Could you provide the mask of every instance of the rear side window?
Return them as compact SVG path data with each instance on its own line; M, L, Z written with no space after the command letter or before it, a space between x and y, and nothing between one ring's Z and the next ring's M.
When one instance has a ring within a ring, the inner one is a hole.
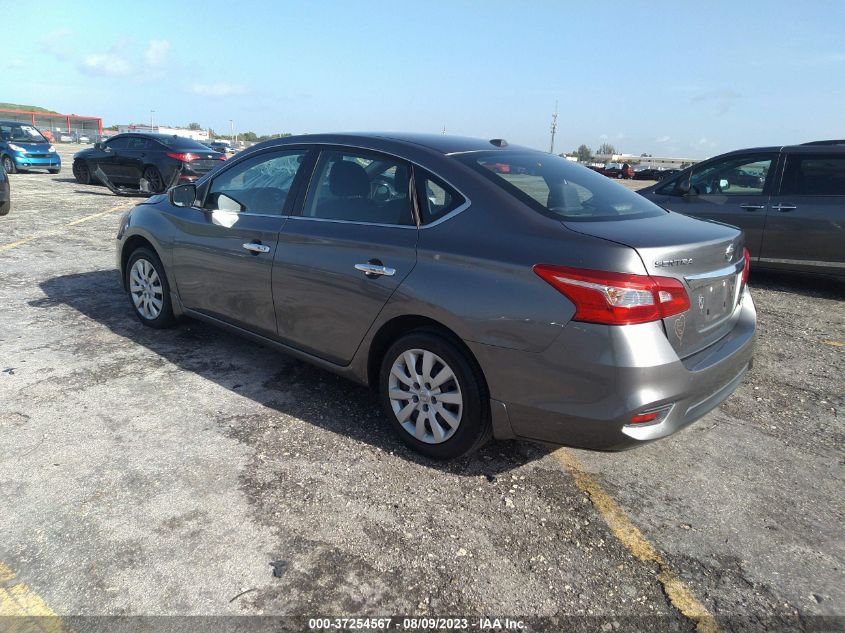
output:
M845 155L815 155L788 155L784 172L781 188L781 195L820 196L845 196Z
M632 219L659 216L666 212L636 193L593 171L557 156L536 152L496 151L463 154L456 157L513 196L544 215L565 221L602 221Z
M141 137L130 137L128 141L127 149L134 150L147 150L150 146L150 142L148 139Z
M465 199L456 191L445 183L424 170L415 168L415 182L418 195L421 215L421 221L423 225L433 223L454 211L464 203Z

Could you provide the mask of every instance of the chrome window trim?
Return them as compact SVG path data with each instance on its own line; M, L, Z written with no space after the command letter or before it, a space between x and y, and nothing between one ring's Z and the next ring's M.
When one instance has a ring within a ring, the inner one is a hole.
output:
M359 221L355 221L327 218L317 218L298 215L293 216L286 216L290 219L295 220L300 220L318 222L322 222L368 226L373 226L389 228L394 228L414 230L421 228L416 225L408 225L390 224Z
M729 276L740 272L744 266L744 260L741 259L735 263L714 271L710 271L702 273L690 275L685 275L684 278L687 282L712 279Z

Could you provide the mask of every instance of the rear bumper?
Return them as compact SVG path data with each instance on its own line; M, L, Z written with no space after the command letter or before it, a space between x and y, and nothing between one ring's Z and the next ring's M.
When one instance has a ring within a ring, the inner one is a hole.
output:
M510 428L516 437L602 450L625 449L667 436L692 423L720 404L736 389L752 364L757 313L747 289L739 309L740 314L732 331L713 345L681 361L669 343L659 322L619 327L579 323L569 323L554 343L542 353L534 354L469 343L487 377L491 398L504 403ZM632 416L654 409L664 409L663 417L654 423L630 425Z

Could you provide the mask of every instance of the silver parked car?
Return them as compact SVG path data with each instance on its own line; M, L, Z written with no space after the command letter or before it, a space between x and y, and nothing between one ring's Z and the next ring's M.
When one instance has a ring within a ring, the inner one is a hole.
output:
M731 394L751 365L757 315L746 285L749 257L740 230L668 212L601 175L555 156L494 141L436 135L334 135L290 137L257 145L202 178L146 200L123 217L117 238L117 263L133 309L143 324L164 328L182 314L216 324L377 389L389 420L404 443L433 458L451 458L470 452L490 438L523 438L601 449L621 449L664 437L701 417Z

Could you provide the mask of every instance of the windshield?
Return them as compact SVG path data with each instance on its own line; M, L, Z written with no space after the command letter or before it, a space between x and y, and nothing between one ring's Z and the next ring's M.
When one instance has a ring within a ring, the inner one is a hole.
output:
M20 124L5 124L0 124L0 138L5 141L14 142L47 143L47 139L34 127L30 125Z
M513 151L493 152L460 154L456 158L482 174L503 189L536 210L548 216L565 221L599 221L633 219L658 216L666 212L641 196L604 176L582 166L557 156L530 151L522 152Z

